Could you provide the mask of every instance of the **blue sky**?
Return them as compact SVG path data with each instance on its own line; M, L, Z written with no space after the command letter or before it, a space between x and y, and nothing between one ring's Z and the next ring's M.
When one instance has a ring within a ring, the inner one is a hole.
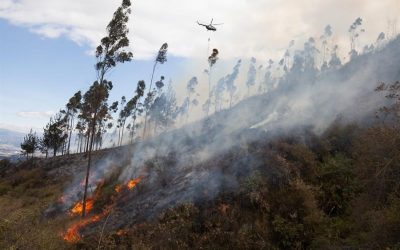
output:
M70 97L78 90L85 91L95 79L95 72L94 68L95 58L87 52L91 49L87 46L81 46L63 37L53 39L41 37L24 28L14 26L0 19L0 33L4 34L0 41L1 52L0 71L0 126L24 131L30 127L37 128L43 127L49 118L50 111L54 112L63 107ZM134 61L120 65L110 73L109 78L114 84L114 88L111 93L110 100L119 100L122 95L129 96L135 90L136 84L139 80L149 78L153 65L152 60L132 60ZM158 67L157 76L165 75L167 79L172 78L184 65L185 59L170 56L168 63Z

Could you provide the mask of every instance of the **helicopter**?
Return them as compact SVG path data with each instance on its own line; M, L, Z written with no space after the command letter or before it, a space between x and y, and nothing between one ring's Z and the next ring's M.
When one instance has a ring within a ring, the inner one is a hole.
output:
M205 25L207 24L203 24L198 21L197 22L198 25L206 27L207 30L209 31L213 31L215 32L217 30L215 26L214 28L214 25L221 25L224 23L217 24L213 24L213 18L210 23L211 24Z

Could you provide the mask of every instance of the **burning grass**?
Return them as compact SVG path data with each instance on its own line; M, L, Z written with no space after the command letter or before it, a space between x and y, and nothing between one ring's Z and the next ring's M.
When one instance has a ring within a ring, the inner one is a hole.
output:
M84 202L80 201L76 203L70 211L71 215L81 215L83 210L83 203ZM88 213L93 209L93 205L94 201L93 199L87 199L86 204L86 212Z
M64 240L70 243L74 243L78 242L81 238L79 231L81 229L87 225L91 223L93 223L97 222L106 215L109 212L94 216L86 218L85 218L77 222L72 224L68 229L62 236Z
M142 179L140 176L139 178L133 179L129 181L128 182L126 185L129 190L133 189L141 180Z
M119 184L114 187L114 192L111 199L111 203L106 205L102 210L100 214L93 215L89 217L80 220L70 225L66 232L62 234L62 238L67 242L72 243L78 243L81 239L80 230L86 226L90 224L95 223L99 221L104 217L110 214L117 201L119 196L123 190L131 190L142 180L142 176L131 180L130 180L124 184ZM102 195L102 191L105 187L105 182L101 181L97 187L92 198L87 199L86 204L86 210L88 213L93 210L96 200L100 199ZM81 215L83 208L82 201L78 201L69 211L70 215Z

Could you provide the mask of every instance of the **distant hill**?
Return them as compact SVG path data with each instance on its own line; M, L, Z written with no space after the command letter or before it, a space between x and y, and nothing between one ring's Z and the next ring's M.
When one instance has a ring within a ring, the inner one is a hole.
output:
M22 142L25 135L23 133L0 128L0 159L5 158L6 158L17 155L20 153L20 143Z
M25 135L24 133L19 132L0 128L0 144L5 145L11 145L17 147L19 147Z

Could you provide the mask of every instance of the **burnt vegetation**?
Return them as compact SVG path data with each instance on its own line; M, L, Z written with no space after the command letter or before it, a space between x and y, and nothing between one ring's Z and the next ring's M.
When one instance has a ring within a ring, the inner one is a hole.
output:
M178 203L156 211L152 206L157 206L157 201L139 202L144 196L163 200L161 196L176 195L168 193L171 186L179 185L177 181L175 155L154 159L147 163L148 172L147 179L155 178L151 185L143 180L132 193L125 187L116 195L115 188L120 184L118 171L103 180L94 193L96 199L91 213L98 214L103 212L106 207L113 206L113 211L108 219L89 225L80 232L85 235L73 244L80 249L93 249L98 245L101 232L101 248L112 249L152 248L157 249L190 249L194 248L227 249L235 248L246 249L301 249L373 248L398 247L400 216L400 198L399 194L400 134L398 125L378 125L368 128L336 122L321 136L306 130L300 134L272 140L259 140L238 146L221 155L193 168L205 168L212 172L218 170L221 174L218 183L220 192L214 194L213 181L201 183L196 187L197 195L189 202ZM68 177L51 176L52 171L67 163L53 159L38 161L33 167L27 161L16 166L7 166L7 161L2 161L0 189L2 204L1 241L2 247L15 246L22 248L35 246L39 247L48 246L66 248L72 247L54 233L61 232L69 223L69 217L62 214L47 218L41 213L62 195L62 183L68 183ZM114 153L105 151L101 155L93 156L101 158ZM42 233L51 236L44 239ZM163 189L166 194L156 193ZM102 231L105 222L107 230ZM49 227L56 231L50 233Z

